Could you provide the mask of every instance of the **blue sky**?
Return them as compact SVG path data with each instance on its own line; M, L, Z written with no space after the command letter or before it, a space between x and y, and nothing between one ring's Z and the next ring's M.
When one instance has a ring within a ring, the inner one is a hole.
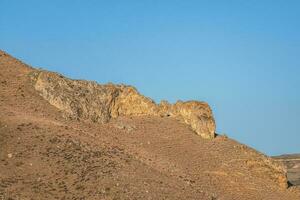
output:
M156 1L144 0L113 1L80 0L35 0L0 0L0 48L34 66L56 71L73 78L95 80L101 83L109 82L130 84L136 86L140 92L152 98L157 102L164 98L174 103L177 99L186 100L194 99L207 101L213 109L217 123L218 133L226 133L228 136L270 155L300 152L300 84L300 1L294 0L235 0L180 1L172 0Z

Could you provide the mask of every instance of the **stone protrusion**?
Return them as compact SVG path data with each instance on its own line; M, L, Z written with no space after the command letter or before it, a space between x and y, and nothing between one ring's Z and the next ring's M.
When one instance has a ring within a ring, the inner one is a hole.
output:
M175 117L189 125L197 134L204 138L211 139L215 137L215 123L212 112L208 104L203 102L193 101L182 102L180 101L174 104L169 104L166 100L157 105L153 100L142 95L132 86L109 84L98 84L95 82L79 80L71 80L59 74L45 71L35 71L30 76L33 81L35 89L39 92L41 96L54 106L63 111L66 117L81 120L90 120L103 123L108 122L112 118L116 118L119 116L131 116L150 115L166 117L167 116Z

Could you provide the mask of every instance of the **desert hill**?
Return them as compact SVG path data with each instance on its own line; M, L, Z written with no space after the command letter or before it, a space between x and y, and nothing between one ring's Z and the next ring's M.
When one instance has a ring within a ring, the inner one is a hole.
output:
M300 199L300 191L295 187L288 187L286 170L281 163L229 138L215 134L215 123L211 109L206 103L196 101L156 104L150 99L142 95L133 87L124 85L102 84L86 81L69 79L59 74L35 69L23 63L4 52L0 52L0 199L210 199L252 199L292 200Z

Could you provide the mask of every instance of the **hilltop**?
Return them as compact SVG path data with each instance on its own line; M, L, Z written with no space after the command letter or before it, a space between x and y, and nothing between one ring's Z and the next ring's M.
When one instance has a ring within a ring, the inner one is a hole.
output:
M300 199L300 190L295 187L288 187L287 173L283 165L255 150L234 140L214 133L216 125L212 111L207 103L198 101L178 102L172 105L164 101L156 105L151 99L140 94L134 87L125 85L105 84L82 80L73 80L56 73L33 68L0 50L0 199L196 199L221 200L244 199L266 199L291 200Z

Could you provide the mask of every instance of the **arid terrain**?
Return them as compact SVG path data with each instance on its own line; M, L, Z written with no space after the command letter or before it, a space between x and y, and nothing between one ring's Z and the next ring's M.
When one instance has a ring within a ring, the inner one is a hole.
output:
M121 199L171 199L236 200L295 200L300 199L300 189L295 186L288 186L287 173L281 162L268 157L247 146L225 136L215 134L215 123L212 112L207 103L194 101L171 104L164 102L156 104L150 99L141 95L133 87L113 84L101 85L94 82L71 80L56 73L36 70L0 50L0 200L59 199L96 199L116 200Z
M281 162L285 165L287 169L287 173L288 181L289 181L291 185L299 185L300 187L300 154L286 154L288 155L275 156L273 157L276 161Z

